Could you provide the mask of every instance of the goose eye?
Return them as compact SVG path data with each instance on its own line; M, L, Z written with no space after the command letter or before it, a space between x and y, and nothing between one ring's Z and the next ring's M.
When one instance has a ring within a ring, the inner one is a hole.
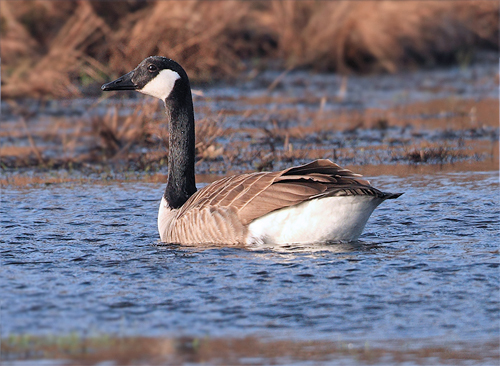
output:
M150 72L154 72L157 71L157 67L154 65L150 65L149 64L148 69Z

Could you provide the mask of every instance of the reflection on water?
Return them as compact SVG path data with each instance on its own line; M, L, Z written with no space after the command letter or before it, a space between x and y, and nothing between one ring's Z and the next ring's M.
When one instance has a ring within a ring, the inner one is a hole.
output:
M369 245L361 241L353 242L352 243L334 242L319 244L307 244L299 243L282 245L278 244L267 244L260 246L255 246L248 249L255 250L271 250L283 253L315 253L320 252L343 253L355 252L360 251L364 251L376 248L377 244Z
M498 265L499 219L498 172L420 175L402 178L383 176L372 180L382 190L407 192L397 200L384 203L375 211L359 243L254 248L188 247L159 245L156 224L157 207L164 185L143 183L79 184L57 184L25 188L9 187L2 189L1 222L2 279L1 284L2 334L59 334L74 331L81 335L106 333L135 336L206 336L236 337L254 335L292 339L388 340L439 337L460 341L491 339L498 336L499 306Z

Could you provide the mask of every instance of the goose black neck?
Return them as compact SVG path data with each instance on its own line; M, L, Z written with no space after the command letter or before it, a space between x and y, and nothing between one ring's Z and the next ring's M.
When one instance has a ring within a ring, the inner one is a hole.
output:
M182 83L178 80L171 94L165 101L166 110L169 117L169 144L168 167L168 180L166 189L164 195L170 208L174 209L179 208L196 192L195 179L195 130L193 105L191 92L189 84Z

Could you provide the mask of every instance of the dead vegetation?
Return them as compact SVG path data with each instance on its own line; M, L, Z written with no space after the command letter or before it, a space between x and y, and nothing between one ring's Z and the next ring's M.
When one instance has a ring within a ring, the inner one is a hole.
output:
M2 15L2 34L1 45L2 57L6 57L2 64L2 96L9 97L79 96L80 91L75 82L78 76L98 78L99 72L106 70L101 63L88 54L87 50L99 35L110 30L102 18L96 16L89 2L81 1L76 8L57 2L36 1L21 3L5 1L0 4ZM46 21L44 16L48 16L48 33L43 38L42 22ZM50 23L50 21L64 22L62 27L56 31ZM68 11L61 11L60 5ZM21 46L20 43L25 43L30 46Z
M498 160L498 99L468 100L443 99L396 106L388 109L370 108L341 109L325 111L322 102L311 103L310 96L287 99L281 94L251 98L217 97L196 96L202 100L196 101L196 169L198 173L221 175L259 170L277 170L319 158L329 158L344 166L397 164L421 166L428 164L454 164L464 162L490 161L494 166ZM167 172L169 137L163 104L155 99L143 98L131 99L126 97L121 100L104 100L84 109L81 101L45 101L33 106L30 100L10 100L5 102L4 117L0 131L0 169L8 173L29 169L42 172L58 169L74 170L99 174L111 170L116 173L130 172L154 174ZM271 105L290 105L285 108L273 109ZM68 109L81 111L79 115L68 113ZM316 106L303 109L304 104Z
M273 24L278 37L280 52L286 57L288 64L313 67L320 70L333 70L347 73L351 71L386 71L393 72L402 67L459 62L465 62L477 46L496 46L498 42L498 3L483 1L472 2L464 1L374 1L296 2L282 2L272 2L273 15L276 20Z
M287 68L308 67L345 73L383 71L393 72L401 68L416 65L433 65L453 62L468 63L477 48L498 48L499 3L492 1L365 1L361 2L343 1L328 2L310 1L215 1L155 1L99 2L91 1L5 0L0 3L0 29L2 61L2 94L3 98L36 97L73 97L85 93L98 91L97 84L134 68L145 56L161 54L175 59L184 65L193 80L204 81L235 76L244 69L264 66L266 60L277 60Z
M196 155L202 160L207 160L209 161L217 159L224 155L224 148L219 142L221 138L230 136L231 131L223 128L222 125L222 116L220 113L217 119L206 118L198 121L195 127L195 132L196 140L195 147Z
M433 164L452 164L466 161L473 162L490 160L493 165L498 161L498 100L483 101L474 117L463 111L471 109L469 101L454 104L454 108L449 107L449 101L445 100L440 104L434 100L426 104L421 102L402 110L398 107L384 111L373 109L330 112L318 119L316 110L286 109L270 113L267 109L256 109L250 119L247 110L219 110L215 113L205 107L197 109L196 138L196 168L198 173L224 175L230 172L277 170L319 158L329 158L342 165L358 166L365 165L402 164L418 165ZM0 167L2 171L14 172L27 168L42 172L57 169L75 170L100 174L105 171L146 173L165 172L168 159L169 135L162 102L152 99L125 100L121 101L112 100L109 107L98 104L78 116L66 115L45 117L29 112L24 102L11 100L7 103L10 107L0 133ZM257 121L244 127L236 125L234 118ZM447 114L433 113L442 110L446 105ZM497 112L484 114L481 110L492 111L494 106ZM45 107L47 102L39 106L42 111Z
M451 163L467 157L463 150L454 148L450 146L430 146L432 147L412 148L406 150L402 157L394 159L397 160L406 160L411 163L432 163L436 164Z
M212 338L207 336L202 338L183 337L175 338L122 337L105 335L83 338L75 334L57 336L47 336L15 335L2 339L1 345L2 355L5 360L22 363L37 362L48 360L66 365L94 365L109 361L121 365L145 364L154 365L197 363L243 365L250 359L269 364L282 364L284 359L291 363L305 361L325 364L337 359L350 360L354 363L369 364L398 363L428 364L430 359L440 364L483 363L498 359L498 338L476 344L451 342L435 345L431 343L410 347L398 341L379 342L374 344L370 342L322 341L262 340L254 337L236 338Z
M12 113L19 117L5 125L5 130L0 133L0 137L5 141L18 141L14 146L6 142L0 148L0 165L2 169L18 169L28 167L36 167L41 170L62 168L69 169L89 169L98 172L100 164L112 166L118 171L136 170L143 171L157 171L167 163L169 141L168 124L165 119L164 106L155 99L134 105L130 113L120 114L119 110L127 108L123 105L113 105L103 116L91 110L81 117L49 118L48 128L34 128L33 124L38 124L39 120L14 101L10 101ZM225 152L220 140L230 138L232 130L222 128L223 117L203 118L196 122L196 156L198 161L211 161L221 159ZM26 145L21 147L16 145Z

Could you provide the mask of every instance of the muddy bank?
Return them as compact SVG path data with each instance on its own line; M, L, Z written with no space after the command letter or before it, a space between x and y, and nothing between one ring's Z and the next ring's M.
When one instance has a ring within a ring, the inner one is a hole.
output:
M348 364L374 364L401 363L455 365L475 363L479 364L496 363L499 358L497 340L478 342L474 344L446 342L439 345L433 340L380 342L320 341L263 340L253 337L228 339L186 337L177 339L140 337L128 338L104 336L92 338L83 338L70 336L42 337L19 336L2 340L2 358L6 365L14 365L18 362L31 362L42 365L50 361L62 366L79 365L94 365L112 362L120 365L147 364L151 365L204 364L258 365L269 364L298 364L314 362L340 362Z

